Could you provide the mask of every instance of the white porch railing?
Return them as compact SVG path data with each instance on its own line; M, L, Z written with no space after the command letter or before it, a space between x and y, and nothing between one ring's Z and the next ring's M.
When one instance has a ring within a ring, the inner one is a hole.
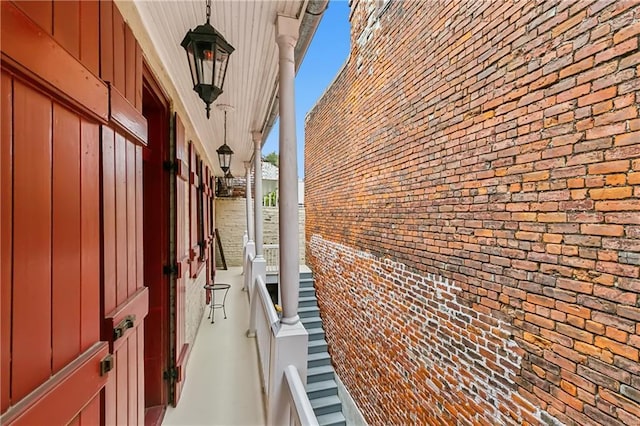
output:
M264 244L263 247L263 251L266 262L266 270L269 274L269 272L278 272L279 268L279 244Z
M288 365L285 369L285 377L287 385L290 407L290 426L318 426L318 421L308 398L297 368L292 365Z
M266 287L264 279L264 260L257 261L249 251L245 256L245 286L249 293L250 307L250 318L247 336L256 338L262 384L266 399L268 423L295 426L317 426L318 423L306 393L303 377L306 377L306 359L308 335L300 323L298 329L294 326L281 332L281 323Z
M280 322L277 313L269 295L262 277L258 277L255 283L252 300L250 328L255 331L256 342L258 349L262 378L263 389L267 398L269 398L269 379L271 355L275 337L280 326Z

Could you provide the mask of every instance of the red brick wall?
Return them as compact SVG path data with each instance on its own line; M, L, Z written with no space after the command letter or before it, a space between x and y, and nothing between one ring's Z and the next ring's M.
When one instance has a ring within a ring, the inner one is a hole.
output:
M381 14L375 1L354 0L352 4L352 52L344 69L307 118L305 163L308 259L316 274L318 295L330 347L338 372L370 423L521 424L557 421L570 425L640 425L640 185L640 1L421 2L393 0Z

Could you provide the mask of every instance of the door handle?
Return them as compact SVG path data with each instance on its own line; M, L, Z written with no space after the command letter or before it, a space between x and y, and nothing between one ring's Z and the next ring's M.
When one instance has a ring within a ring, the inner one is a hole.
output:
M127 315L114 329L114 341L118 339L124 335L127 329L132 328L134 325L135 319L135 315Z

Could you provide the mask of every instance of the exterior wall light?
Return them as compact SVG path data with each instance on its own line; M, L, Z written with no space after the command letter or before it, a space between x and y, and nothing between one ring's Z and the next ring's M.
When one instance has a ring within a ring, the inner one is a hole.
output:
M223 86L227 70L229 57L234 49L214 27L210 25L211 1L206 0L206 23L198 26L193 30L189 30L181 43L182 47L186 50L193 83L194 89L205 103L207 118L210 118L210 106L223 91Z

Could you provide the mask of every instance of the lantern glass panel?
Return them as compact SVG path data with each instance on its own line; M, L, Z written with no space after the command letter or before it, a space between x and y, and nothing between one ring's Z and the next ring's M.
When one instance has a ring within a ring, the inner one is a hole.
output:
M218 153L218 157L220 165L222 170L226 172L228 170L229 170L232 154L229 150L223 150L221 149Z
M214 53L212 49L212 43L206 42L197 43L198 49L197 47L198 55L197 68L200 79L199 80L200 83L209 85L214 83L213 80L213 71Z
M192 43L189 43L188 47L185 49L186 51L189 65L192 81L194 89L199 84L195 66L196 61L195 61L193 52Z
M217 50L215 64L215 69L213 77L214 78L213 85L222 89L224 83L228 61L229 53L218 45L215 50Z

